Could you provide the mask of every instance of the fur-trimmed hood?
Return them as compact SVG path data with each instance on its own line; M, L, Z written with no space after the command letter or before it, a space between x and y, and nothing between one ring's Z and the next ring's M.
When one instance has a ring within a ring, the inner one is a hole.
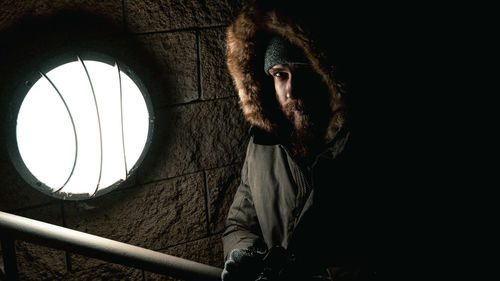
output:
M275 97L273 81L263 72L265 47L270 37L274 35L281 35L303 50L306 57L310 62L314 70L318 73L329 90L330 96L330 104L333 112L326 138L332 138L338 129L343 126L346 118L346 108L344 100L345 86L338 78L334 61L328 52L327 42L331 41L332 34L323 33L325 29L317 20L323 21L325 19L316 19L305 11L291 7L289 3L272 7L270 3L276 4L280 1L261 2L251 4L244 8L232 24L227 28L227 65L238 93L241 107L246 118L251 124L269 132L276 132L282 117ZM321 7L316 7L316 11L321 11Z

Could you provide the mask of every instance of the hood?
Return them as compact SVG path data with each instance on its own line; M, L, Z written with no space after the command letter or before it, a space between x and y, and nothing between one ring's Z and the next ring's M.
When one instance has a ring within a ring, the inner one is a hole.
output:
M268 40L276 34L286 38L301 49L311 64L314 71L318 73L327 87L330 95L330 105L333 113L330 117L330 124L325 137L331 139L335 134L345 123L347 114L345 99L345 86L336 71L335 58L330 57L329 47L335 34L323 27L325 19L316 13L323 11L321 7L314 5L313 13L309 13L301 7L292 7L289 1L283 5L270 6L270 3L279 3L279 1L267 1L268 4L256 2L247 6L227 29L227 65L235 86L238 92L240 105L245 117L251 124L269 132L276 132L284 117L279 109L272 80L264 72L264 54Z

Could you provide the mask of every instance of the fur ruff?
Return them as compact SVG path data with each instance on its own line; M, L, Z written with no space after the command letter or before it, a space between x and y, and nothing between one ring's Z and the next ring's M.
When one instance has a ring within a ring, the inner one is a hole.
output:
M227 65L238 93L240 106L247 120L253 125L272 133L276 133L281 123L282 118L275 96L273 84L263 71L264 61L263 57L267 41L272 35L277 34L286 38L303 50L305 55L310 61L313 68L322 78L330 93L330 104L333 112L325 138L330 140L345 123L346 113L344 98L344 85L336 79L333 65L325 50L321 48L321 44L312 37L307 25L300 20L278 9L261 7L257 5L252 5L245 8L227 29Z

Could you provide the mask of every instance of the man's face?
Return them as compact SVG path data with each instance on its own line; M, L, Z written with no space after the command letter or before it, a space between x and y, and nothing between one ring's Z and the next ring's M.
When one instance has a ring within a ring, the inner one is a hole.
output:
M286 65L284 64L278 64L270 69L269 72L273 78L277 99L285 115L293 125L297 133L304 130L311 130L311 127L320 123L320 119L328 119L327 112L328 114L329 104L328 93L319 76L312 70L310 66L297 64Z

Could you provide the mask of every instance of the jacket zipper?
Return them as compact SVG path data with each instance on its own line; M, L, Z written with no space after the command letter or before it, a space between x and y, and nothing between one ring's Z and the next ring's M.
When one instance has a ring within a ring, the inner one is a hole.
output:
M292 230L292 234L297 225L301 214L302 214L305 204L310 194L314 188L314 168L320 156L328 150L326 149L321 153L315 156L313 163L305 168L308 175L305 174L297 163L297 162L291 155L287 148L279 143L279 147L281 147L292 161L292 165L297 179L298 190L294 208L292 211L292 215L294 218Z

